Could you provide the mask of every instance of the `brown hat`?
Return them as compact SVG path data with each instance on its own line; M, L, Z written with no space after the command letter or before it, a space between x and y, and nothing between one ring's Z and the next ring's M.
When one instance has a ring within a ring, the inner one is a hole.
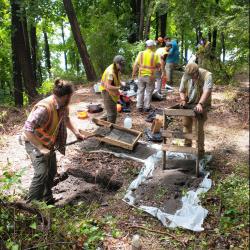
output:
M186 76L190 76L194 74L199 71L199 68L197 64L195 63L190 63L186 65L185 70L185 71L184 75Z

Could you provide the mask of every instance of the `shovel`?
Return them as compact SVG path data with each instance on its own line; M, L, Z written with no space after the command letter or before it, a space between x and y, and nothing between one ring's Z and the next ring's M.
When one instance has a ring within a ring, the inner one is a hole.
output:
M100 127L96 129L96 130L92 132L87 134L85 138L85 140L93 137L104 137L110 133L111 131L111 126L107 127ZM75 140L66 144L65 146L67 146L72 145L78 142L81 142L81 140L77 140L79 139ZM84 135L86 134L86 132L82 130L79 130L80 133Z

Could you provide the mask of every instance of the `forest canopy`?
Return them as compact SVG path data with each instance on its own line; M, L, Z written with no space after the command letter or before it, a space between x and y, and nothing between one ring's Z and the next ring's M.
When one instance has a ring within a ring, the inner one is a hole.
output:
M58 76L72 80L95 81L99 79L103 71L110 63L115 55L119 53L126 57L127 64L126 73L131 75L132 63L137 53L144 48L145 39L156 39L167 35L178 40L181 58L180 64L184 65L195 52L200 39L204 38L211 42L211 61L213 66L210 70L214 73L216 81L225 84L230 83L230 78L237 72L247 67L249 55L248 44L249 30L249 2L244 0L210 0L206 1L192 0L151 0L88 0L84 1L70 0L42 0L38 1L24 0L0 0L0 102L18 106L25 104L27 100L31 101L37 96L40 86L45 82Z

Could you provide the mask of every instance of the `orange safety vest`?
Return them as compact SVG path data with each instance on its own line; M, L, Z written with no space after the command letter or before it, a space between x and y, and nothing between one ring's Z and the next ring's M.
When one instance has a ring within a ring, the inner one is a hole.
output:
M154 52L148 53L146 49L145 51L140 52L139 57L139 76L146 76L150 75L150 76L154 75L154 72L156 68L155 61L155 54Z
M106 85L108 81L108 77L111 73L113 76L113 80L114 86L118 87L119 86L121 85L120 81L120 77L119 72L117 77L115 73L114 72L114 64L112 64L108 67L107 67L102 76L101 80L102 86L101 84L100 89L101 91L105 90L109 91L108 90L106 87ZM109 94L115 103L116 102L117 102L119 98L119 96L113 95L110 93Z
M50 96L46 98L37 103L34 107L32 111L34 111L38 106L42 106L46 108L48 113L48 118L47 122L44 126L37 128L34 130L34 134L37 140L41 142L42 144L48 148L52 148L54 145L57 137L61 119L59 120L58 112L57 112L55 100L53 96Z

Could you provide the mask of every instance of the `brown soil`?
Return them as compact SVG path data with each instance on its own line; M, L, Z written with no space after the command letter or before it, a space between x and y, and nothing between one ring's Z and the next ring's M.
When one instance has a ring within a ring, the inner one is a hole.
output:
M75 204L80 201L90 204L96 202L100 205L91 216L101 217L110 214L119 218L119 228L125 232L132 233L139 232L142 237L143 249L180 249L180 245L174 245L171 237L164 240L157 234L151 234L142 230L130 229L130 225L148 225L156 230L166 231L157 220L144 213L139 212L134 208L129 206L121 200L126 189L132 180L136 178L143 164L135 161L116 157L108 152L121 153L144 160L157 151L145 147L144 143L139 143L133 151L127 150L101 143L93 138L76 145L69 146L66 153L66 157L58 155L58 169L59 175L55 181L54 193L59 205L70 204ZM236 163L248 164L249 153L249 88L236 88L219 86L214 88L213 101L213 106L209 114L205 129L206 136L205 149L213 155L214 159L210 166L210 170L219 174L223 177L231 172ZM160 166L156 170L154 176L145 183L135 192L137 204L158 206L168 213L172 213L180 207L180 198L183 193L197 186L200 180L194 177L194 161L184 162L168 162L168 170L163 171ZM24 109L13 109L1 107L0 112L5 111L9 112L0 121L1 125L0 130L1 135L0 146L0 166L7 166L14 171L20 170L24 166L28 167L22 179L22 187L28 189L33 170L22 146L17 143L16 136L20 131L27 116ZM95 94L89 87L79 89L73 98L70 111L73 122L80 128L94 131L97 127L89 121L93 117L99 118L103 113L89 115L89 119L83 120L76 119L76 110L86 108L89 103L102 103L101 96ZM132 103L131 115L133 122L133 129L143 132L145 128L151 128L151 123L145 123L146 113L138 113L135 108L135 103ZM211 228L211 216L205 223L205 233L195 235L188 232L182 232L179 238L192 241L191 247L202 241ZM167 96L167 100L152 103L155 108L162 108L173 105L178 99L177 88L174 93ZM223 238L210 240L214 248L221 249L226 246ZM126 114L119 112L117 123L122 126ZM74 136L69 132L68 141L74 140ZM173 122L171 126L179 126L179 120ZM217 202L212 200L207 203L213 203ZM141 140L147 140L143 136ZM96 152L102 150L106 152Z

